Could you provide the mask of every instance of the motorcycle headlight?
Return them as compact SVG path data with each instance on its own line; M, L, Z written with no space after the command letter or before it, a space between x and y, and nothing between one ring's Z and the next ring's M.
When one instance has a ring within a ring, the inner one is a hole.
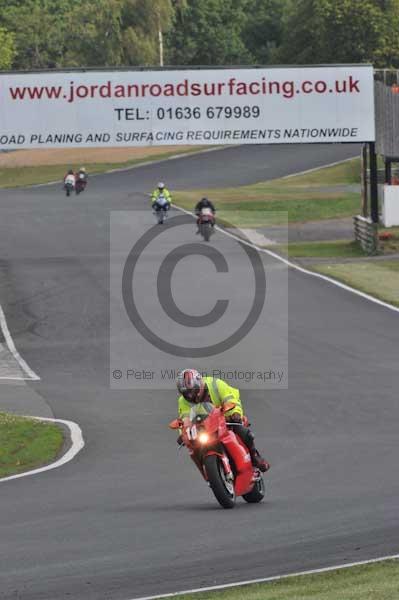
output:
M207 444L209 440L209 436L207 433L203 432L201 432L198 437L199 442L202 444Z

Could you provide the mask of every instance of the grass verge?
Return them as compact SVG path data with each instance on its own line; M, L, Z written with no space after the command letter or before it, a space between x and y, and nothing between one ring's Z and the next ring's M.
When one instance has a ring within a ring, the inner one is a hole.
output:
M235 188L178 191L174 193L175 203L191 211L201 196L209 196L217 206L219 219L236 227L253 228L285 223L287 216L290 223L348 217L359 212L360 202L360 193L349 191L345 187L358 182L360 168L358 158L332 167L323 168L313 172L284 179L273 180ZM277 214L282 211L281 218Z
M354 241L338 240L333 241L291 243L288 245L278 245L270 247L270 249L275 250L294 258L345 258L364 257L365 255L359 244Z
M392 600L398 596L399 582L399 565L397 560L389 560L384 562L337 570L318 574L287 578L273 582L261 584L254 584L218 591L176 596L177 600Z
M313 265L312 269L317 272L330 276L344 283L376 297L377 298L399 307L399 260L382 260L373 262L372 261L352 263L351 262L339 264L334 263L326 265Z
M61 429L54 424L0 412L0 478L30 470L53 461L61 450L63 442L63 434Z
M59 180L61 182L68 169L71 168L71 163L67 164L14 167L6 167L0 168L0 188L4 188L23 187L42 183L46 183ZM121 162L103 163L89 163L88 168L88 174L100 173L111 170L121 168L126 168L143 163L148 162L156 161L169 158L174 155L198 152L198 147L193 147L192 150L187 148L180 150L177 148L172 151L162 152L152 155Z
M302 184L306 186L313 185L311 186L336 185L356 184L360 183L360 158L356 158L351 160L345 161L330 167L322 167L310 172L285 178L284 181L288 182L294 179L297 185Z

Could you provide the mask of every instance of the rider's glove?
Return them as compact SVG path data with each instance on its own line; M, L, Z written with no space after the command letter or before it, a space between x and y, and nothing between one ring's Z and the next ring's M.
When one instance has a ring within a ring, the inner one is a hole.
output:
M238 413L233 413L233 414L228 416L227 419L229 422L241 424L242 422L242 418L240 414Z
M177 439L176 442L179 445L177 446L182 446L183 444L183 438L182 434L180 434Z

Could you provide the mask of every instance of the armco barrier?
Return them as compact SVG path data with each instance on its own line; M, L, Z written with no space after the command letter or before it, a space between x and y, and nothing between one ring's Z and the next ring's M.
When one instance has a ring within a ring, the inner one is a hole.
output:
M374 223L368 218L358 215L353 217L354 221L354 232L356 241L358 241L364 251L369 255L373 255L377 254L379 250L378 237L378 224Z

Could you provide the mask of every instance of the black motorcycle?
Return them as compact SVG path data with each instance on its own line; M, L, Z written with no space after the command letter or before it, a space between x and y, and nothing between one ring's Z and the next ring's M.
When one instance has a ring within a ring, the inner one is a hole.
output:
M78 195L85 190L87 183L87 182L86 178L84 174L80 173L77 178L75 186L75 191L76 195Z

